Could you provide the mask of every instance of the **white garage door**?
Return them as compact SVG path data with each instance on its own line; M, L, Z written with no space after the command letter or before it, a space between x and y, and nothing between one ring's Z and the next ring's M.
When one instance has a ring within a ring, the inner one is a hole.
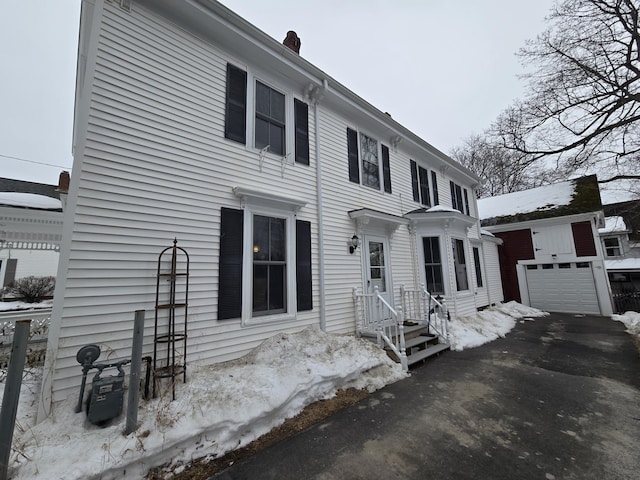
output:
M601 314L596 293L594 277L592 271L592 264L588 262L574 262L572 263L562 263L535 265L527 265L525 269L531 306L548 311L591 314Z

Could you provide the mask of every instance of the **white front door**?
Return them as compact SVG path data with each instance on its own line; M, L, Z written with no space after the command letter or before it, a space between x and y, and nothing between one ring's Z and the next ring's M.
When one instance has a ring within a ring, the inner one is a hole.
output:
M392 299L391 272L388 254L388 243L386 238L366 235L365 239L363 252L365 256L365 270L364 274L365 284L365 288L368 293L373 293L376 286L381 296L391 305Z

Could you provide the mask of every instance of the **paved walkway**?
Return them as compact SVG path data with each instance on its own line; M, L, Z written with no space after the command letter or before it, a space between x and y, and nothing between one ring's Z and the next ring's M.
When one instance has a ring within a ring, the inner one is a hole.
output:
M380 479L553 479L640 479L640 356L622 323L599 317L554 314L519 324L507 337L478 348L443 354L414 369L411 377L376 392L362 402L340 412L317 425L217 474L213 479L308 479L331 480Z

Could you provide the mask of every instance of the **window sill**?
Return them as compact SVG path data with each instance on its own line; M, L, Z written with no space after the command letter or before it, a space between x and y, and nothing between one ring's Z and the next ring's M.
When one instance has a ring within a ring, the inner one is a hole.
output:
M261 325L277 323L291 321L296 319L296 315L289 313L284 313L280 314L258 316L243 318L242 323L242 327L251 327Z

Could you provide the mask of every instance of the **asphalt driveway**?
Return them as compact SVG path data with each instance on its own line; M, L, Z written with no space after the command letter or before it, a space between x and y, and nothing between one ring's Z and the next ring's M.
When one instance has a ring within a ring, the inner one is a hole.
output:
M319 424L217 474L213 479L307 479L330 480L381 479L598 479L640 479L640 357L631 336L625 333L623 324L601 317L553 314L546 317L520 323L507 337L478 348L443 354L414 369L411 377L376 392L358 404L342 411Z

